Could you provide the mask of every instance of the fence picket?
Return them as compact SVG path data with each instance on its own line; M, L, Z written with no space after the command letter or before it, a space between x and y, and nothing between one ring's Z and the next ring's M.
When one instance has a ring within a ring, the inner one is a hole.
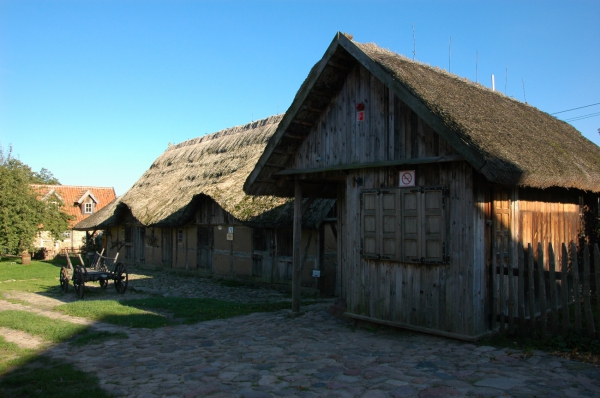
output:
M518 308L519 320L521 336L525 337L525 329L526 331L525 322L525 282L524 265L525 259L524 254L524 250L522 242L518 242L518 276L519 274L518 283Z
M544 340L547 336L547 323L546 300L546 296L545 281L546 283L544 268L544 252L542 243L538 241L538 257L537 261L538 269L538 289L539 301L540 313L541 335Z
M503 258L504 249L501 238L498 239L499 255L498 259L499 277L499 300L500 308L499 306L500 314L500 332L503 333L505 329L505 310L506 304L504 283L505 279L504 274L504 256Z
M542 242L529 243L525 249L522 242L505 247L505 243L497 240L493 249L495 255L492 265L492 327L501 332L508 330L509 334L514 334L517 327L522 337L530 333L533 338L547 338L549 334L566 333L573 330L583 332L583 316L585 316L586 333L592 338L600 338L600 246L596 243L593 248L593 265L590 245L583 243L579 254L575 242L563 243L560 252L556 253L552 244L548 243L546 252ZM598 314L594 314L593 301L595 297ZM583 261L580 274L579 261ZM508 249L508 259L503 255ZM575 324L570 324L573 316Z
M579 333L582 329L581 310L581 306L580 283L577 250L575 242L571 241L571 263L573 278L573 284L575 316L575 328Z
M508 259L507 263L508 273L508 312L509 328L509 332L512 336L514 334L515 318L515 305L516 299L515 295L514 280L515 278L514 273L513 244L509 242L508 245Z
M491 322L490 327L492 331L496 329L499 300L498 282L498 277L496 271L496 266L497 260L496 260L498 253L497 242L496 240L492 246L492 257L491 282L493 297Z
M584 312L586 320L586 324L589 337L595 337L595 328L592 311L591 304L590 279L590 254L588 244L584 242L584 255L583 259L584 263L583 284L583 290Z
M556 261L552 243L549 243L548 247L549 265L549 288L551 316L551 329L553 334L558 333L558 312L557 289L558 287L556 281Z
M568 306L569 298L568 273L568 255L567 248L565 243L562 244L561 269L561 295L563 320L562 325L562 332L566 334L568 332L570 325L570 319Z
M599 319L600 317L600 250L598 244L594 244L594 262L595 284L596 298L597 312ZM600 330L600 324L599 327Z
M533 248L530 242L528 245L528 281L529 293L528 297L529 305L529 311L531 332L533 337L535 337L536 330L535 323L535 301L534 278L534 263Z

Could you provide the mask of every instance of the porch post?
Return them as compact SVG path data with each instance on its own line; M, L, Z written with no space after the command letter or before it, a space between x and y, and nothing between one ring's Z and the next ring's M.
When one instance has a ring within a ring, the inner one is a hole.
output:
M295 185L294 209L293 230L293 257L292 288L292 311L296 313L300 312L301 270L301 245L302 223L302 196L301 183L299 178L295 178Z

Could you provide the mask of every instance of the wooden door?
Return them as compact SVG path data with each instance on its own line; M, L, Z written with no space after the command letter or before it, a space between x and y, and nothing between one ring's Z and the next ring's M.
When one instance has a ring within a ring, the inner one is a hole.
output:
M146 240L145 231L145 227L136 227L135 252L135 262L139 264L145 263L145 246Z
M202 269L209 272L212 272L212 228L209 226L197 226L197 268Z
M161 242L162 254L161 254L163 266L172 267L172 243L173 245L172 238L172 228L161 228Z

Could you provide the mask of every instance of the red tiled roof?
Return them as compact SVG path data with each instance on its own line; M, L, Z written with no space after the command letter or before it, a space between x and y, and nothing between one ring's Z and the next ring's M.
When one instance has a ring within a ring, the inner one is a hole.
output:
M75 217L69 224L70 227L81 221L92 214L83 214L79 201L88 191L97 202L94 208L94 212L97 212L116 198L114 188L110 187L73 186L63 185L44 185L32 184L31 187L37 192L40 199L54 192L64 201L64 211L69 214Z

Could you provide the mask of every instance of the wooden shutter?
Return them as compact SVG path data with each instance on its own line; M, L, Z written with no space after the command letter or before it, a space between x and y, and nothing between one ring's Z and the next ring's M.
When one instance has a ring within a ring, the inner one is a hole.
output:
M419 239L421 229L419 220L420 200L421 193L419 189L411 189L409 190L402 190L402 238L403 260L410 262L420 262L421 257Z
M381 237L379 240L381 247L379 252L382 259L393 260L399 259L399 233L400 229L398 223L399 204L398 191L381 191L380 198L381 219L380 226Z
M445 253L445 228L444 191L443 187L423 187L402 190L402 237L403 261L409 262L432 263L445 263L447 259Z
M418 187L405 189L394 188L369 191L363 191L361 199L361 236L362 242L361 253L364 258L419 263L441 264L446 263L448 259L445 252L445 233L446 229L445 212L445 191L443 187Z
M366 191L362 193L361 205L362 204L362 255L367 258L377 258L379 255L379 248L377 236L378 234L378 213L379 191Z
M422 209L423 215L423 226L422 235L423 239L422 254L425 262L430 263L441 263L445 262L444 233L445 228L444 211L444 193L442 189L427 189L422 193L423 203Z

